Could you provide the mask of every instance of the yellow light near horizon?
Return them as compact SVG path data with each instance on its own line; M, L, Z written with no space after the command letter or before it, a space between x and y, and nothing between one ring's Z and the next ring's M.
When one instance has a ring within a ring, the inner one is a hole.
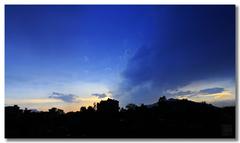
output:
M208 103L211 103L219 101L230 100L234 100L235 98L233 94L229 91L224 91L224 92L213 94L202 94L190 97L186 96L179 96L176 98L181 99L187 99L197 102L202 102L204 101Z
M6 104L9 105L18 105L24 108L27 107L27 108L36 109L42 111L48 111L49 108L55 107L64 110L64 112L79 111L80 111L80 107L85 106L85 107L92 106L93 106L93 104L101 101L102 100L106 100L111 97L109 96L102 98L101 99L95 96L91 96L87 97L78 97L75 102L70 103L64 102L63 101L59 99L47 98L41 98L23 99L6 99Z
M63 101L59 99L49 98L33 98L29 99L6 99L6 104L32 104L47 103L56 103L63 102Z

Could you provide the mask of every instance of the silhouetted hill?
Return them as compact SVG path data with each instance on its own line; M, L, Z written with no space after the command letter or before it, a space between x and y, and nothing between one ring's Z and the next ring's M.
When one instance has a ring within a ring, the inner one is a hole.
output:
M164 97L160 97L158 102L148 105L143 104L139 106L134 104L127 105L126 108L119 108L119 101L111 99L97 103L96 108L90 107L82 107L76 112L63 113L63 110L55 108L49 109L49 112L31 112L29 109L21 110L17 105L5 107L5 137L8 138L124 138L202 138L235 138L235 107L231 107L219 108L205 102L199 103L191 101L185 99L181 100L177 99L167 99Z

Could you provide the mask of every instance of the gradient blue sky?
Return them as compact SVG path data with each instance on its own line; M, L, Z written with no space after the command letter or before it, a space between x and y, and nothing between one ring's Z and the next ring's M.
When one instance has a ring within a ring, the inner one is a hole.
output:
M92 105L92 103L108 97L113 97L120 100L121 106L131 102L139 104L143 103L148 104L157 100L160 95L177 98L187 98L197 101L208 101L222 106L234 103L235 95L235 6L229 6L110 6L101 5L97 6L42 6L6 5L5 10L5 40L5 61L6 105L18 104L22 107L34 108L45 110L54 105L67 111L78 110L81 105Z

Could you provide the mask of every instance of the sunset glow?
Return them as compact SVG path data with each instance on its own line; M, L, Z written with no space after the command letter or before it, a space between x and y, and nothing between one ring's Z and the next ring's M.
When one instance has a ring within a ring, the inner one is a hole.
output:
M18 105L22 108L27 108L46 111L52 107L62 108L65 112L74 111L79 111L81 106L93 106L93 103L110 98L118 100L121 107L125 107L128 103L141 104L151 104L158 100L161 95L170 98L187 99L199 102L206 102L221 107L235 104L235 25L234 9L230 6L195 6L194 8L186 6L181 7L175 6L117 6L98 6L94 5L64 6L15 6L7 5L5 9L6 34L5 61L5 105Z

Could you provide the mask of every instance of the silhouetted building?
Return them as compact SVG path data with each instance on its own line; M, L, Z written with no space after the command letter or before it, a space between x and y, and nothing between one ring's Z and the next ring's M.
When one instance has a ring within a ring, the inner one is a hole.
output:
M114 112L118 112L119 110L119 101L112 99L109 98L105 101L100 101L100 103L97 103L97 111L100 112L112 112L110 113Z

